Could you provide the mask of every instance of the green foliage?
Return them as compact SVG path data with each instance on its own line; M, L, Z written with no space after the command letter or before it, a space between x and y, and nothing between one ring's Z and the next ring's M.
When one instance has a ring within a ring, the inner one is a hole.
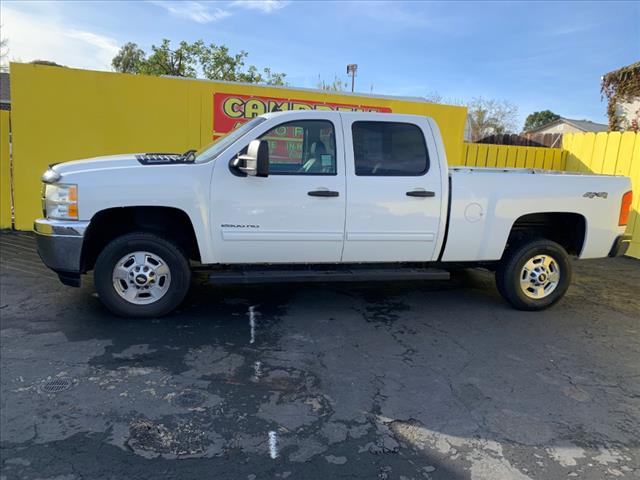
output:
M115 71L123 73L138 73L141 67L142 62L145 60L145 53L136 43L128 42L123 45L117 55L112 60L112 66Z
M152 45L152 53L145 59L141 61L139 73L150 75L165 75L185 77L196 77L196 68L198 65L198 58L202 45L202 40L191 44L185 41L181 41L175 50L170 49L170 40L164 38L160 46Z
M202 39L192 43L181 41L176 49L171 49L170 40L164 38L159 46L153 45L152 52L148 55L134 43L129 42L124 45L113 59L112 66L117 72L153 75L165 75L195 78L199 73L207 79L276 85L285 85L284 79L287 74L274 72L269 68L265 68L260 71L255 65L250 65L245 68L245 63L248 53L244 51L232 54L226 46L213 44L206 45Z
M52 61L36 59L28 63L31 63L29 64L40 65L51 66L67 68L65 66Z
M202 70L204 76L209 79L214 80L219 80L236 81L250 83L260 83L270 85L285 85L284 79L286 74L272 72L270 68L264 68L261 73L254 65L248 66L245 71L245 63L248 53L243 50L233 55L229 53L228 46L211 44L207 46L201 41L199 41L197 54Z
M602 77L601 88L601 92L602 96L607 98L608 104L607 110L609 122L609 130L614 131L625 129L637 130L638 126L638 120L635 121L635 127L633 120L630 125L623 125L623 119L619 116L617 107L618 103L627 102L634 98L640 97L640 61L630 65L609 73Z
M525 122L523 130L526 132L547 124L561 117L559 115L549 110L545 110L543 111L537 111L532 113L527 116Z

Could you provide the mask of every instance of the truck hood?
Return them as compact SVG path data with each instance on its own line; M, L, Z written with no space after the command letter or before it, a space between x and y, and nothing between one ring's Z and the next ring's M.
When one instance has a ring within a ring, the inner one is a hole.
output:
M54 171L62 175L81 172L99 170L118 168L137 167L141 166L136 157L137 154L123 154L119 155L103 156L80 160L66 162L57 164L52 167Z

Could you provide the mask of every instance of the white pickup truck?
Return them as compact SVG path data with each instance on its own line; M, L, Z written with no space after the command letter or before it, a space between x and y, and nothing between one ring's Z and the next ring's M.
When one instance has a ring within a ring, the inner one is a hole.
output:
M514 308L540 311L563 297L571 280L570 257L595 258L624 254L630 238L623 236L631 203L630 179L619 176L601 176L523 169L449 168L438 126L431 118L409 115L323 111L291 111L258 116L202 150L177 154L155 153L121 155L55 164L43 176L43 218L35 222L39 252L45 264L57 272L63 284L79 286L81 274L93 270L95 286L102 302L117 315L137 317L159 316L170 312L182 302L190 285L192 268L206 269L212 282L228 283L353 280L445 279L452 268L481 267L495 270L498 290Z

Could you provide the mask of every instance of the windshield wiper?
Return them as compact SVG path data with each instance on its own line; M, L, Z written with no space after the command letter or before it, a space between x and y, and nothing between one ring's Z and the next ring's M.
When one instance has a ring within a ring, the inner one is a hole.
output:
M194 149L190 149L185 152L181 155L182 160L185 162L195 161L196 156L194 154L198 151Z

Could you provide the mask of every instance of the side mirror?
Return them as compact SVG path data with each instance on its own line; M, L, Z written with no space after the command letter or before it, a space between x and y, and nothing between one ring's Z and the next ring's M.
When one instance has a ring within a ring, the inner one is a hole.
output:
M268 142L264 140L252 140L247 149L247 153L243 155L239 155L232 163L233 168L237 169L247 175L261 177L267 177L269 168L269 151Z

